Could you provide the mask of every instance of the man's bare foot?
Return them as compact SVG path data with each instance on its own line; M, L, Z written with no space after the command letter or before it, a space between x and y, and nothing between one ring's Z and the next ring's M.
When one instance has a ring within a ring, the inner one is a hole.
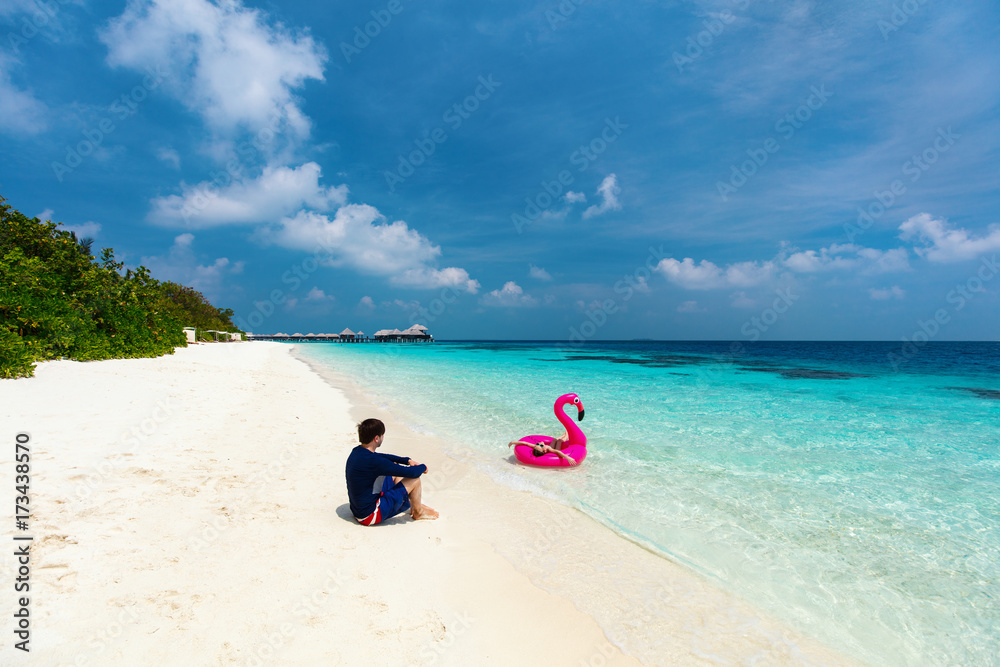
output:
M414 509L411 514L413 520L431 520L439 518L439 513L433 509L425 505L422 505L420 510Z

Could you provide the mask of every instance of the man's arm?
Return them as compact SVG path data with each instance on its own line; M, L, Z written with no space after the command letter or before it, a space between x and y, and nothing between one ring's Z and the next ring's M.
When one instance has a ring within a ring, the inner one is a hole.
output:
M404 463L410 460L400 457L391 457L391 455L382 455L378 462L378 474L396 477L418 478L428 469L425 464L413 466L404 465L394 462L393 459L400 460Z
M419 466L423 465L426 470L426 465L418 462L410 458L383 453L377 453L380 455L396 463L407 466Z

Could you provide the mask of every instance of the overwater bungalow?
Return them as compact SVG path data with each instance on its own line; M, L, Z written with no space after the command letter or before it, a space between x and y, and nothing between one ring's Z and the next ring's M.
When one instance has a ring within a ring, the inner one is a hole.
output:
M283 333L267 334L247 334L247 340L263 340L289 342L331 342L348 343L383 342L433 342L433 337L428 333L427 326L416 324L402 331L398 329L382 329L377 331L370 338L362 331L355 332L346 327L340 334L329 333L287 334Z
M428 342L433 340L433 337L428 334L426 326L420 325L414 325L403 331L396 329L385 329L377 331L374 335L374 339L378 342Z

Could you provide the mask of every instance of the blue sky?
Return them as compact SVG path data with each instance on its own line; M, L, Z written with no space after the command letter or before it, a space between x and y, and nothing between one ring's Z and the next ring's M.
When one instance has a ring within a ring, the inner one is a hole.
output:
M193 285L255 332L329 332L427 325L438 338L587 339L997 339L1000 331L1000 108L1000 6L992 2L771 2L763 0L640 2L269 2L5 0L0 5L0 193L20 211L61 222L162 278Z

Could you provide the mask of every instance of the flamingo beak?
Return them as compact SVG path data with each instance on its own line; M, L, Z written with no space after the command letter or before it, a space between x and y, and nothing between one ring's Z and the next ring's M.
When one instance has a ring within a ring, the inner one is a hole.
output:
M581 406L578 413L578 422L583 420L584 418L585 411L583 407Z

